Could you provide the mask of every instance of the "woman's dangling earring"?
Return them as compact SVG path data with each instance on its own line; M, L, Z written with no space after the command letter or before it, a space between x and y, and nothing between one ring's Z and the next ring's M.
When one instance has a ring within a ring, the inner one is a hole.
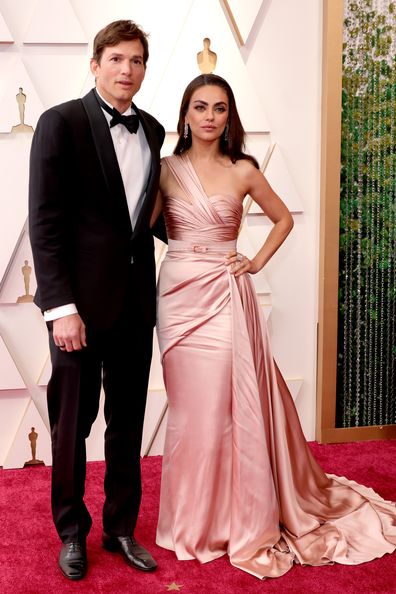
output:
M228 142L228 136L229 128L228 124L227 124L224 130L224 141L227 142Z
M189 131L189 127L187 122L185 122L184 127L184 131L183 135L184 139L187 139L188 137Z

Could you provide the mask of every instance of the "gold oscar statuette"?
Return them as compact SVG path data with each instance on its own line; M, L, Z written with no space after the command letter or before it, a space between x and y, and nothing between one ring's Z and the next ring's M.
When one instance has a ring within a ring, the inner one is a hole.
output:
M23 93L23 89L21 86L17 95L16 96L16 100L18 105L20 122L19 124L12 127L11 132L33 132L33 127L24 123L25 114L26 94Z
M25 462L24 467L31 466L44 465L44 461L36 459L36 452L37 446L38 434L35 430L35 427L32 427L30 433L28 434L28 438L30 442L31 453L32 457L29 461Z
M30 278L32 269L27 260L25 260L23 265L21 269L24 280L25 294L18 297L17 303L28 303L33 302L33 295L30 294L29 291Z
M204 38L203 43L204 49L197 54L197 63L200 70L202 74L208 74L212 73L215 69L217 60L217 54L210 49L210 44L211 42L209 38Z

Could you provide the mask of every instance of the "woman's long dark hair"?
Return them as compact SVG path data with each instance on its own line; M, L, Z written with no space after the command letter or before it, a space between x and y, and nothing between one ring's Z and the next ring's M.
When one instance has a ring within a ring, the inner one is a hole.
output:
M180 108L177 130L179 137L174 152L175 155L180 155L191 147L192 140L190 129L187 138L184 138L184 131L185 117L188 109L192 94L199 88L206 85L213 85L222 88L226 93L228 98L229 110L227 140L224 131L220 139L220 151L229 157L234 164L238 160L245 159L249 161L259 170L259 166L257 160L253 157L243 152L245 145L245 133L237 109L234 95L232 89L225 79L219 76L212 74L204 74L195 78L189 83L184 92Z

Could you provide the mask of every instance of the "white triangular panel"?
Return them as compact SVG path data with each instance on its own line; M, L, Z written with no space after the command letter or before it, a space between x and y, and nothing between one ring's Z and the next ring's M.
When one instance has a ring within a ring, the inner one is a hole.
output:
M285 378L286 383L289 390L292 396L294 402L295 402L299 394L301 387L303 383L303 379L301 378L291 378L287 379Z
M152 441L148 452L141 455L150 455L148 456L163 455L166 434L166 430L168 417L168 410L167 407L165 413Z
M265 301L261 299L261 295L258 295L258 300L260 304L265 320L268 321L269 318L272 310L272 306L262 301ZM266 295L263 296L266 297Z
M162 157L171 155L177 143L178 138L178 134L175 132L167 132L165 138L163 145L162 144L161 155Z
M43 102L46 108L50 107L81 96L81 88L86 78L89 61L89 55L80 53L74 54L69 53L65 54L53 53L44 54L30 53L24 53L24 62L37 91ZM57 77L57 83L52 85L48 84L48 78L57 72L62 72L62 76Z
M271 139L269 133L249 133L246 138L246 152L256 158L261 169L265 165L269 156L271 147Z
M12 43L15 41L14 40L2 15L0 13L0 44L5 44Z
M154 455L162 453L163 441L159 444L158 440L158 432L163 430L162 424L165 426L164 419L167 401L165 390L150 390L148 392L142 442L141 453L143 455ZM153 451L154 442L156 442L156 448L160 448L162 451Z
M272 310L272 306L266 305L262 307L265 317L265 318L267 322L269 318Z
M0 390L0 466L2 466L13 441L21 420L30 401L29 391L25 390L12 391Z
M69 0L38 0L36 4L36 8L24 39L24 43L28 44L82 44L87 43L86 35L83 31Z
M49 353L48 353L44 364L40 372L39 376L37 380L37 384L40 386L47 386L51 375L52 368L51 361Z
M269 134L250 134L247 138L246 146L248 154L254 156L258 162L261 171L265 171L271 153L270 136ZM254 202L252 196L246 195L244 202L243 222L249 213L256 213L257 210L260 214L264 214L257 204L253 206Z
M19 113L17 100L16 96L23 81L12 82L12 92L9 94L9 84L8 80L12 75L12 71L18 60L18 58L15 53L7 52L0 52L0 70L1 74L0 79L0 105L1 109L0 114L0 132L11 132L11 127L19 122ZM3 107L3 97L8 93L12 98L11 102L7 101ZM12 113L4 114L5 107ZM9 123L4 124L4 120Z
M6 456L3 467L6 468L22 468L24 464L32 459L32 454L30 446L29 435L33 426L38 436L36 450L36 459L43 461L47 466L52 464L50 435L32 399L21 421L12 444Z
M239 113L244 127L246 131L264 132L269 130L268 123L246 66L236 45L225 15L220 5L212 0L195 0L173 52L153 102L150 109L164 125L167 131L174 131L177 125L180 102L185 88L192 79L201 74L197 64L197 54L202 48L202 41L207 36L211 41L211 48L217 55L217 63L214 73L223 77L229 82L234 92ZM176 102L175 97L179 98Z
M288 169L284 158L278 145L276 143L273 148L267 165L264 172L266 178L275 192L279 195L288 208L293 213L303 212L303 207L297 190ZM263 213L259 206L253 203L249 211L251 213Z
M43 387L39 387L35 386L34 389L30 388L30 393L33 401L48 431L50 432L50 427L48 411L47 394L47 390Z
M145 79L140 90L134 99L137 106L146 109L162 122L160 113L150 107L162 81L163 74L166 70L185 24L194 1L195 0L173 0L169 2L158 1L154 3L146 2L136 2L136 7L133 8L133 19L142 25L149 34L149 44L150 54ZM169 22L171 19L171 34L164 34L164 24Z
M15 363L8 350L1 336L0 337L0 390L6 390L27 388L17 368Z
M21 52L21 43L28 27L35 9L36 0L27 1L25 0L0 0L1 13L5 21L13 36L15 44L14 48L17 48L17 51Z
M158 390L164 390L163 373L158 342L157 333L155 329L153 336L153 352L149 380L149 389Z
M159 272L160 270L161 264L167 252L167 244L166 244L157 238L153 238L155 239L155 255L156 267L156 271L157 281L158 279Z
M0 295L0 303L17 303L18 299L20 300L32 299L35 293L37 286L34 272L31 246L26 228L27 224L25 224L12 260L3 279ZM28 286L25 288L25 275L27 275L26 281ZM30 267L30 271L25 267Z
M2 74L0 81L0 132L11 133L13 126L20 125L20 117L17 96L19 93L19 88L23 88L23 93L26 97L24 119L25 125L35 127L38 119L44 109L41 99L38 96L33 83L21 59L13 56L11 60L6 56L0 55L0 66ZM31 134L23 134L23 136L31 136Z
M241 45L246 43L246 42L254 23L263 2L263 0L246 0L242 3L241 0L223 0L224 5L230 16L232 22L235 27L237 36Z
M167 244L163 242L159 239L156 237L154 237L155 251L155 259L157 267L160 266L161 263L166 253L167 249Z
M245 222L242 228L239 235L237 244L239 252L251 259L255 256L258 250L255 246L251 239L249 235L248 229ZM271 292L264 270L260 270L257 274L251 275L255 288L257 293L262 294L272 293Z
M104 435L106 427L103 410L104 404L104 394L102 389L100 400L99 411L97 417L91 428L90 435L86 441L87 459L89 461L104 460Z
M271 310L272 310L272 303L271 294L269 293L257 293L257 298L262 308L267 307ZM266 315L267 320L268 318L270 314Z
M242 227L239 234L237 244L238 253L239 252L251 259L254 257L257 251L250 238L248 232L246 228L246 222Z
M48 333L41 313L38 307L32 303L21 303L12 305L4 305L0 306L0 326L3 339L6 345L29 390L34 391L37 387L35 383L35 379L39 374L48 351Z
M2 280L16 247L27 217L28 199L28 174L31 134L13 134L5 141L0 139L0 169L1 189L0 212L0 235L1 239L0 262L0 281Z
M80 90L79 95L81 97L85 96L91 89L95 87L95 79L90 70L88 65L85 70L85 74L84 81Z
M251 276L256 292L258 295L265 294L269 294L271 293L271 289L268 282L265 274L264 269Z

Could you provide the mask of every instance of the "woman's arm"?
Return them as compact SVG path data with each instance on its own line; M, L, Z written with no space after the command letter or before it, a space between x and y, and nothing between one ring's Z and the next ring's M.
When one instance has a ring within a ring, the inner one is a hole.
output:
M281 199L274 191L266 179L262 172L246 161L244 161L242 174L245 176L247 189L246 194L249 194L252 198L261 208L274 224L274 225L261 248L251 261L245 257L241 261L237 254L228 258L227 264L235 264L232 267L232 273L236 276L248 272L254 274L261 270L286 239L294 224L292 216L288 209Z
M153 227L159 216L162 210L162 194L160 188L157 193L156 199L153 211L151 216L150 223L150 228L154 228Z

